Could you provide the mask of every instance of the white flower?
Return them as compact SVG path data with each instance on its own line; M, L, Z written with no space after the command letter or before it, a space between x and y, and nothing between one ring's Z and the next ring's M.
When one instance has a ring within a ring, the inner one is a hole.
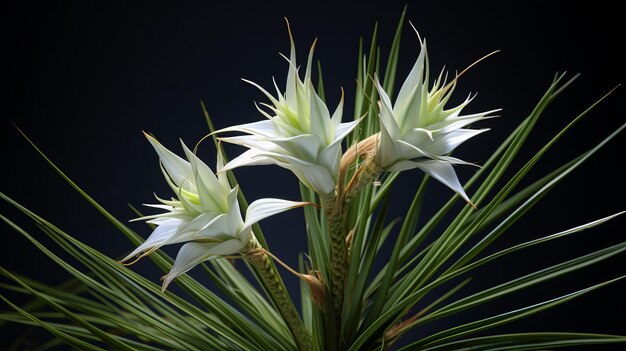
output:
M225 173L215 175L212 170L181 142L184 151L189 162L172 153L153 138L146 134L146 136L158 154L165 179L178 197L171 200L158 199L160 204L148 205L168 212L137 218L158 226L148 239L121 261L125 262L136 256L143 257L165 245L184 242L169 273L163 279L163 291L178 276L186 272L202 261L215 257L244 253L259 246L250 226L261 220L275 214L307 204L302 202L295 202L277 199L260 199L250 204L247 210L245 222L242 218L237 198L238 187L231 188ZM223 159L218 152L217 171L223 168Z
M447 85L442 73L435 81L433 86L429 91L429 68L425 41L420 40L421 50L416 62L401 88L394 105L376 78L376 85L381 98L380 107L380 134L375 161L377 165L388 171L399 171L418 168L449 187L469 203L470 201L462 187L451 164L469 164L464 161L446 155L467 140L488 130L462 128L483 119L490 118L489 114L497 110L468 115L461 115L461 111L473 98L469 97L458 106L447 109L445 107L456 85L456 78Z
M342 141L360 120L341 124L343 100L343 93L337 108L331 117L328 108L315 91L311 81L311 64L315 42L311 48L303 81L299 78L294 43L290 32L291 51L289 60L289 68L285 92L283 95L274 83L277 94L276 98L257 84L247 81L258 88L268 97L272 104L261 104L270 109L269 113L257 107L267 120L224 128L217 133L233 131L243 132L249 135L224 138L220 140L241 145L250 149L229 162L223 170L228 170L242 166L268 164L275 164L290 170L307 186L322 195L328 195L333 193L338 180Z

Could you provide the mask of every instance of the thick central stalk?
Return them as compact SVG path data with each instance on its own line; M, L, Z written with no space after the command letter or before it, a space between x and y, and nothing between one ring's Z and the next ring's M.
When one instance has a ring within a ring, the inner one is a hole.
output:
M246 255L246 259L254 268L258 274L267 290L270 298L285 321L293 336L300 351L312 351L312 343L311 336L305 327L289 295L268 254L261 248L258 249L249 251Z
M346 245L345 238L346 234L343 223L343 204L337 202L336 196L330 195L321 199L322 203L322 207L327 217L330 235L331 269L331 276L330 287L332 299L332 306L334 311L335 319L340 321L343 304L345 281L347 273L346 262Z

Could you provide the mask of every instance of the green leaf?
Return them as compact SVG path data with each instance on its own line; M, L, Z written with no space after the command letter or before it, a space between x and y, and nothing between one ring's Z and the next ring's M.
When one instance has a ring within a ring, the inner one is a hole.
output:
M558 333L533 333L505 334L479 337L451 342L422 349L424 351L433 351L464 350L469 349L477 351L514 351L547 349L574 346L626 343L626 336L594 334L557 332Z
M605 282L562 296L536 304L480 320L455 327L434 334L426 337L416 342L410 344L400 349L399 351L411 350L447 340L459 337L488 329L517 320L521 319L559 305L600 288L613 283L622 279L626 276L623 276L618 278Z

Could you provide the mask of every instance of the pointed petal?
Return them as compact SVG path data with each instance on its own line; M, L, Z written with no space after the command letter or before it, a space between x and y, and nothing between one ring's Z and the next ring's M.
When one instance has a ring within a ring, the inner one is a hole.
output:
M244 223L243 219L241 215L239 204L237 199L238 191L238 186L234 187L228 195L228 227L226 233L234 237L237 237Z
M354 130L363 119L365 117L362 117L358 119L350 122L342 123L339 124L336 129L335 136L333 142L329 145L335 145L333 144L339 143L351 132Z
M418 85L412 92L407 101L402 101L402 107L395 107L394 112L401 130L403 133L416 127L427 126L431 123L431 120L437 118L437 113L433 112L429 110L430 105L428 104L427 87L426 85ZM400 100L397 100L396 105L400 104Z
M216 163L216 174L219 181L225 189L226 188L230 188L230 183L229 183L227 174L225 172L221 172L225 165L224 158L222 151L222 147L220 142L218 142L217 158Z
M288 210L310 204L307 202L297 202L279 199L269 198L261 199L255 201L250 204L246 212L246 220L244 225L244 229L249 227L263 219Z
M453 130L461 128L481 120L485 119L494 118L498 116L488 115L500 110L492 110L488 111L469 115L450 117L442 121L429 125L428 129L435 131L436 130L445 133L451 132Z
M444 155L449 153L461 144L473 137L489 130L489 129L474 130L472 129L459 129L449 133L438 138L424 149L428 152L437 155Z
M166 148L151 136L144 132L144 134L159 156L162 165L164 169L175 185L179 186L191 173L191 167L189 163Z
M296 102L296 80L299 80L297 71L296 54L295 46L289 23L287 21L287 26L289 35L290 45L289 69L287 78L286 87L285 97L287 104L291 106L295 106Z
M341 95L340 100L331 118L332 123L336 128L340 125L342 118L344 99L344 91L342 87L341 91ZM335 134L334 138L336 139L337 137Z
M287 162L277 162L278 165L284 168L291 170L303 183L316 192L321 195L328 195L334 192L336 185L336 177L333 176L328 169L319 165L310 163L303 162L299 160L289 158Z
M418 164L419 162L408 160L399 160L387 168L386 169L387 171L392 172L399 172L413 169L418 168Z
M204 211L215 211L219 209L225 211L226 202L224 200L227 189L219 182L213 171L188 148L181 140L182 147L186 155L192 166L192 171L195 181L196 188L202 207Z
M252 81L246 79L242 79L242 81L252 85L258 89L274 104L279 104L279 101L274 97L266 90L256 83Z
M398 158L397 152L395 147L394 142L384 126L383 126L381 121L380 131L377 146L376 159L376 163L380 166L385 169L394 163Z
M416 89L424 84L424 79L425 71L427 68L427 54L426 41L424 40L421 44L419 55L409 74L405 80L397 96L395 105L393 110L399 114L404 115L411 100L413 100L412 96L415 94Z
M341 147L340 143L335 142L325 149L321 151L318 157L318 164L328 169L330 173L336 181L338 180L339 168L341 157Z
M238 240L232 239L219 244L209 243L195 243L193 242L183 245L179 251L174 264L169 273L162 278L163 280L162 291L165 291L169 285L176 277L185 273L191 269L196 265L214 256L222 256L234 254L238 252L243 248L243 244Z
M157 227L146 240L122 260L120 262L125 262L141 253L145 251L156 249L164 245L169 241L178 233L180 229L189 223L188 220L177 218L171 218Z
M451 189L463 198L466 202L471 203L463 188L460 183L458 178L452 166L447 163L434 160L429 160L417 163L417 167L418 167L428 174L442 183Z
M272 142L274 139L267 138L254 135L239 135L241 136L225 137L219 138L219 140L227 143L234 144L250 148L273 152L277 149L276 145Z
M310 49L307 61L307 64L305 74L304 83L307 84L312 81L311 80L311 73L312 61L314 50L316 45L317 39L315 39Z
M321 147L320 137L312 134L303 134L292 137L286 138L275 138L270 141L283 149L293 156L305 160L314 162L318 157ZM278 152L278 150L267 150L269 151Z
M333 135L332 135L330 115L328 108L321 99L315 92L311 86L310 91L310 127L311 133L315 135L322 140L323 140L326 145L331 144Z
M250 149L240 155L231 161L222 168L221 172L228 171L240 167L245 166L260 165L275 164L276 162L273 158L265 156L261 151L254 149Z
M228 132L235 132L233 131L263 136L263 137L272 138L277 136L276 130L271 120L263 120L261 121L255 122L232 126L224 128L214 132L214 134Z
M166 170L163 164L163 163L160 162L159 164L161 172L163 175L166 182L170 187L175 194L177 194L180 192L179 185L175 184L171 177ZM181 184L186 182L188 178L183 178L181 182Z
M191 240L198 241L203 239L212 238L220 239L221 241L226 240L232 239L235 235L231 235L228 231L229 214L223 213L216 216L211 220L207 224L206 220L203 225L199 227L189 228L194 234Z
M409 143L403 140L395 140L394 143L396 150L396 155L398 159L404 159L413 160L425 157L434 158L437 156L427 152L423 149L411 143Z
M379 115L381 123L381 129L384 127L391 138L397 139L401 137L400 129L392 111L391 103L389 98L386 92L384 91L377 78L376 79L376 84L381 101L379 102L380 111Z

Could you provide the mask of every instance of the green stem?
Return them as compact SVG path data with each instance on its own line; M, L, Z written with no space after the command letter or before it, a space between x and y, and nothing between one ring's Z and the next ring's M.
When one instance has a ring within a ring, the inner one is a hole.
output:
M337 196L333 194L328 196L320 196L323 211L326 215L328 223L330 238L330 253L331 258L329 287L330 291L330 301L326 301L326 350L334 350L338 347L341 324L341 316L343 304L345 281L347 273L346 264L346 253L345 232L343 224L343 217L342 204L337 202Z
M343 303L343 293L345 284L345 280L347 272L346 267L346 248L345 237L346 235L343 224L343 204L336 203L336 196L332 195L322 199L322 207L327 217L329 228L331 242L331 282L330 282L332 301L333 306L336 316L340 316Z
M245 256L247 260L254 268L263 282L269 296L286 323L294 338L300 351L312 351L312 342L310 334L306 329L287 291L281 278L272 263L271 259L261 247L259 249L250 251Z
M330 252L331 260L329 285L331 301L326 304L326 350L335 350L337 346L341 349L341 331L344 294L348 269L347 249L346 238L347 233L345 219L351 201L364 187L372 182L384 170L375 163L373 156L369 157L359 170L350 183L344 195L338 197L334 194L326 196L320 196L322 208L327 218L330 237Z

